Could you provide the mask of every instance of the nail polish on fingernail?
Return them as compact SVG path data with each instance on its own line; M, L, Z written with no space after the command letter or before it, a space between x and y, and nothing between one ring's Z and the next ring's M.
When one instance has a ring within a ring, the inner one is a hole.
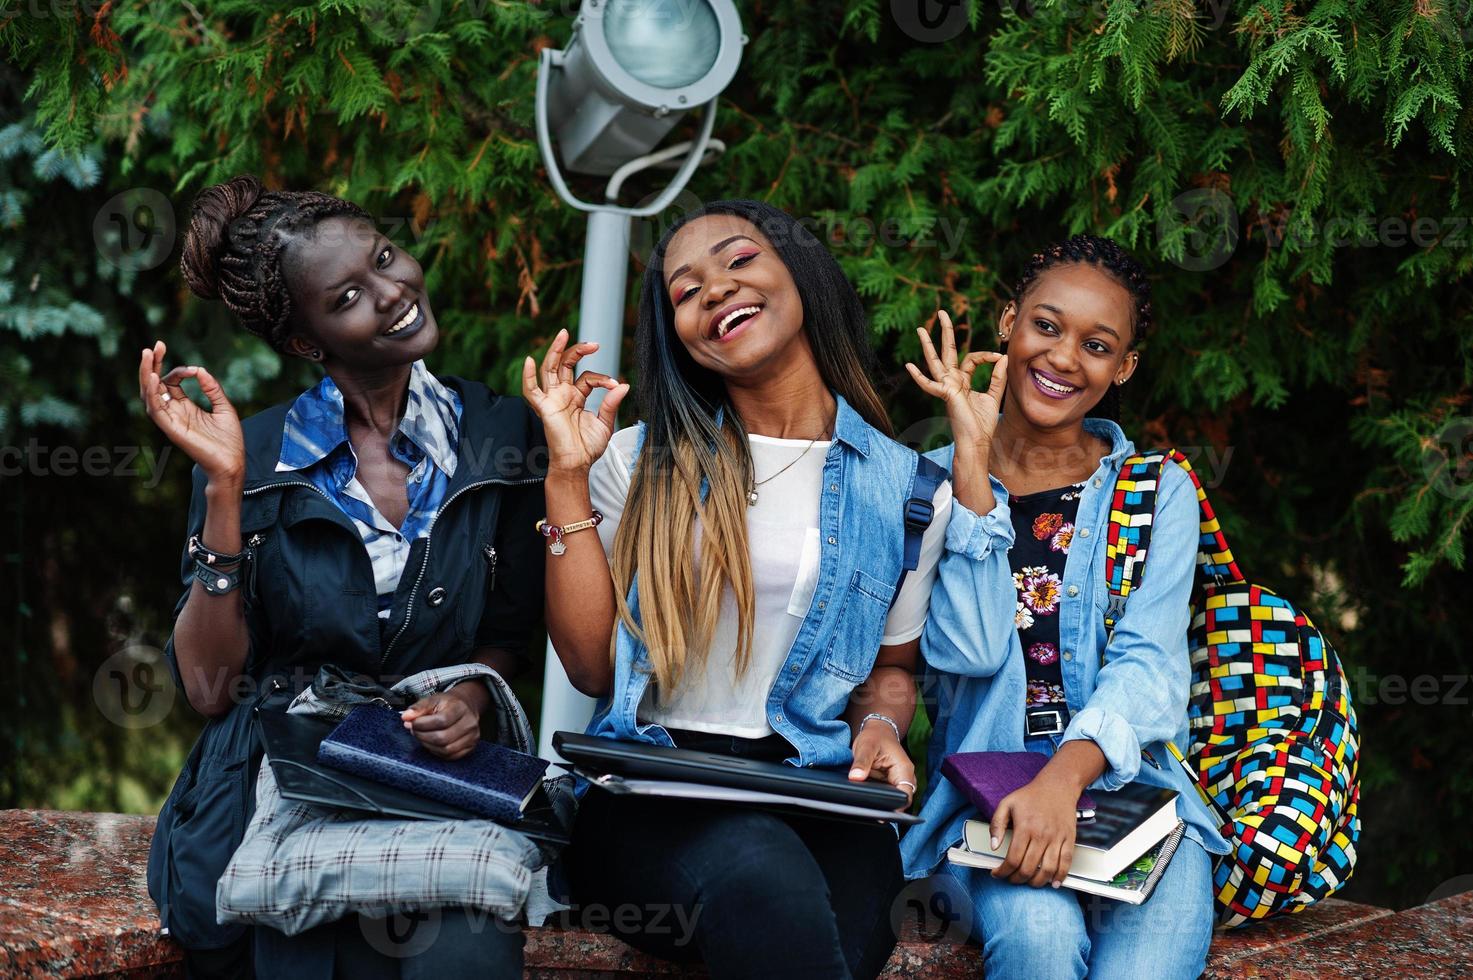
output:
M1051 883L1053 888L1057 889L1061 887L1061 882L1055 881Z
M994 836L990 839L990 843L991 847L994 851L998 849L1000 844L1000 839Z
M862 776L866 775L866 770L859 768L852 768L849 773L850 778L862 777Z

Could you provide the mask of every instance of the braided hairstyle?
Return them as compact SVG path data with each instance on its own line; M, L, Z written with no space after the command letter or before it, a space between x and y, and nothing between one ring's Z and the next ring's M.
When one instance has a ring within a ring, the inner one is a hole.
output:
M1134 350L1140 343L1152 324L1151 286L1144 268L1126 249L1110 238L1087 234L1080 234L1049 246L1034 254L1025 265L1013 288L1013 301L1020 308L1025 294L1035 283L1041 274L1051 268L1079 263L1088 263L1102 270L1128 291L1134 303L1131 334L1126 350ZM1120 412L1120 387L1114 384L1089 414L1119 422ZM1002 343L1000 350L1006 354L1006 344Z
M311 191L266 191L257 176L244 175L204 189L195 199L181 257L181 272L188 287L201 298L223 300L245 329L266 341L277 353L283 352L293 329L293 301L284 277L283 260L291 243L308 234L317 223L330 217L347 216L372 222L372 216L355 204L323 193Z

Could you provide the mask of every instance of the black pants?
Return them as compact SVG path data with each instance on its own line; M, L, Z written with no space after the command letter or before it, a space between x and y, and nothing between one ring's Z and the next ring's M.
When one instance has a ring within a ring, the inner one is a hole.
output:
M208 963L197 954L187 959L189 980L260 977L287 980L446 980L466 976L500 980L519 980L523 973L523 932L519 925L500 921L484 910L454 907L373 919L353 913L289 937L267 926L247 930L247 942L231 960L217 955Z
M598 919L632 946L666 959L704 962L714 978L873 978L883 969L896 943L891 924L891 904L903 884L896 835L892 826L788 815L745 807L692 801L614 795L592 787L584 797L565 859L573 899L587 923ZM681 746L770 758L771 741L724 740L731 748L681 737L675 736Z

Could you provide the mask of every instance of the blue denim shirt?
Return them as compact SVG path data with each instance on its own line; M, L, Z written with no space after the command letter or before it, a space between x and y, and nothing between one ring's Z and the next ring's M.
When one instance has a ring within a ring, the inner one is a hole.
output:
M1103 419L1086 419L1085 430L1110 442L1111 449L1084 485L1062 583L1059 628L1063 682L1071 717L1064 732L1049 736L1055 747L1074 739L1091 739L1108 760L1106 770L1090 788L1112 790L1134 781L1178 790L1178 814L1187 824L1187 835L1213 854L1229 851L1215 821L1164 744L1166 739L1187 751L1190 668L1187 638L1199 527L1196 491L1183 470L1169 462L1162 471L1146 575L1131 594L1107 647L1103 617L1108 594L1104 573L1104 547L1114 486L1123 461L1136 450L1117 424ZM1008 554L1014 537L1006 487L993 477L994 509L982 517L955 500L921 649L929 670L927 697L937 697L936 722L929 747L927 793L920 812L926 823L913 827L902 840L902 855L908 877L928 875L962 839L964 820L976 817L975 810L938 770L944 756L955 752L1024 750L1025 664L1014 620L1016 596ZM950 469L954 446L929 454Z
M818 582L807 612L765 702L770 725L799 751L787 763L804 766L844 766L852 761L850 730L842 716L853 688L866 679L874 666L892 599L902 572L905 506L920 457L872 427L838 394L834 439L825 458L820 513L820 564ZM653 675L648 651L620 621L616 628L614 680L611 696L600 699L587 730L590 735L665 745L674 744L663 726L638 722L637 710ZM637 574L627 596L632 613L638 617Z

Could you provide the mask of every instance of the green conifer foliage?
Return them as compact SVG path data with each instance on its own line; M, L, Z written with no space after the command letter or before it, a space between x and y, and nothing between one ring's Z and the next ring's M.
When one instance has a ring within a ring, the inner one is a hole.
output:
M1363 860L1351 897L1409 905L1473 862L1466 836L1473 768L1462 748L1473 694L1466 542L1473 502L1472 204L1465 193L1473 151L1470 71L1473 7L1465 0L1094 0L963 0L940 28L919 27L900 0L740 2L748 44L716 126L727 152L697 174L686 200L757 196L808 218L865 296L898 429L937 440L936 407L916 395L899 364L918 353L913 331L943 306L971 326L971 344L989 346L1016 271L1035 248L1077 231L1111 234L1133 249L1154 273L1156 326L1125 396L1126 427L1139 445L1177 443L1193 455L1248 573L1298 599L1335 640L1349 667L1365 736ZM0 0L5 109L35 122L0 129L0 161L29 160L26 184L0 182L0 225L34 222L38 187L155 188L184 222L190 197L205 185L249 170L276 186L315 187L358 200L424 262L447 335L436 366L515 391L521 357L576 321L583 221L550 192L536 148L532 110L538 51L565 43L576 4L473 0L141 0ZM183 354L209 362L248 410L294 393L311 378L231 332L223 313L186 299L172 261L133 276L129 287L170 311L160 322L32 319L32 336L6 325L21 297L14 262L41 276L55 305L71 273L61 260L0 248L0 376L39 343L95 345L116 329L125 353L162 334ZM69 378L32 374L34 428L134 411L120 354L118 389L69 400ZM147 556L161 571L136 582L141 606L171 608L174 537L160 532ZM177 531L183 511L152 500L157 519ZM649 178L625 191L628 203L658 188ZM659 221L636 232L647 244Z

